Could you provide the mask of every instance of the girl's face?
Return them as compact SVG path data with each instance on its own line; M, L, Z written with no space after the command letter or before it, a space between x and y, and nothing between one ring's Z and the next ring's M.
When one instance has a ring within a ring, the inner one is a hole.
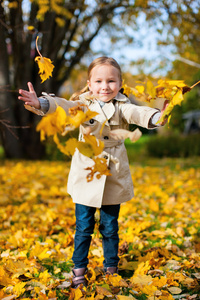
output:
M121 87L122 83L120 79L120 77L119 70L113 66L111 65L105 64L103 65L98 65L94 67L91 71L90 78L88 81L88 86L94 97L104 102L107 102L115 97L118 93Z

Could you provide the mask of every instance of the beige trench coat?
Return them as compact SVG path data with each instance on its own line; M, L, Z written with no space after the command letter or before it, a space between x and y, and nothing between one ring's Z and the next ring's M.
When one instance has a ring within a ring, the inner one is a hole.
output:
M57 106L58 105L63 107L68 115L68 108L75 106L79 103L83 103L87 105L89 109L98 113L93 119L86 122L80 126L80 131L79 138L81 141L84 130L84 127L89 126L91 129L91 134L104 141L104 150L100 156L106 158L112 176L107 176L103 175L100 179L94 178L91 182L87 182L86 178L89 171L84 169L87 167L92 167L94 164L93 160L83 155L77 150L75 152L72 158L71 167L68 179L67 189L72 198L74 203L78 203L99 208L103 205L110 205L119 204L130 200L134 196L133 189L133 184L130 172L127 154L124 144L124 140L120 140L116 141L109 136L111 130L122 128L123 129L127 129L129 124L136 124L142 127L149 128L149 120L158 110L143 106L138 106L131 103L127 97L119 93L114 100L105 104L102 108L96 100L87 100L88 93L80 95L80 96L78 101L68 101L65 99L52 96L46 94L44 97L49 100L50 105L47 114L54 112ZM100 131L104 122L105 124L101 136ZM85 110L86 106L83 106L83 110Z

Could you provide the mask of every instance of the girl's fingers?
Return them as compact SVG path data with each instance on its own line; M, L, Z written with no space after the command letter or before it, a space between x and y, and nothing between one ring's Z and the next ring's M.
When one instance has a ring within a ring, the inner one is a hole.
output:
M19 93L23 96L27 96L28 97L30 93L31 92L29 92L25 90L19 90Z
M30 92L35 92L34 88L31 82L28 82L28 87Z

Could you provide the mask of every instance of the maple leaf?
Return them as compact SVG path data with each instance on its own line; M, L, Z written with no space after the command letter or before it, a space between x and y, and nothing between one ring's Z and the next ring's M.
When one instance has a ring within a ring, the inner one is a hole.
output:
M117 286L124 287L128 287L128 284L127 283L124 279L123 280L121 276L117 274L112 274L114 275L109 275L109 278L108 279L111 284L115 287L119 287Z
M64 131L64 134L69 131L79 127L81 124L91 119L97 115L98 113L94 111L92 111L88 109L86 110L88 111L84 112L83 111L81 107L85 105L78 105L69 109L69 116L67 116L66 122L67 128L65 133ZM71 126L71 130L70 128Z
M50 77L52 77L52 73L54 68L54 65L53 65L51 60L48 58L43 57L40 52L38 48L37 42L39 37L37 35L36 42L36 48L38 52L39 56L35 57L35 61L37 62L39 69L39 74L42 80L42 83L48 79Z
M111 176L112 175L109 170L107 166L107 160L105 158L95 157L97 158L93 158L94 164L92 167L88 167L84 169L86 170L90 170L90 172L87 176L87 181L89 182L93 180L95 173L97 179L100 179L103 175L107 176ZM96 174L97 172L99 174Z
M66 125L67 119L66 113L62 107L58 106L55 112L46 116L44 116L38 124L36 128L37 131L40 131L40 136L42 142L46 137L48 137L54 135L57 133L61 133L63 132Z
M84 135L84 139L86 143L88 143L92 147L94 154L94 156L96 156L102 153L103 149L104 149L104 145L103 141L100 140L95 137L96 136L90 135Z

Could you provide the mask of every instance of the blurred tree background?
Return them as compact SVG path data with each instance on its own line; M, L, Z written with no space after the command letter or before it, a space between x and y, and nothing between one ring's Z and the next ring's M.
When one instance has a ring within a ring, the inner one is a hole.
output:
M0 123L1 141L6 158L21 158L38 159L45 156L45 147L40 142L39 135L34 129L40 118L24 109L23 104L17 98L19 88L27 89L27 81L32 82L38 95L43 91L57 94L62 93L69 94L82 88L86 82L86 71L89 64L95 57L103 55L113 56L111 51L118 48L122 55L127 44L131 47L142 45L146 37L136 38L142 24L137 21L142 19L149 28L153 28L156 34L155 41L156 47L160 50L161 56L156 58L156 77L165 72L165 76L172 79L183 79L189 86L199 80L200 70L199 66L200 56L200 0L194 0L119 0L113 1L101 0L76 0L72 1L60 0L43 1L39 0L2 0L0 6ZM170 128L178 132L183 131L183 125L182 114L188 111L200 109L200 88L196 87L187 97L182 106L176 108L173 114ZM129 63L130 69L126 68L125 78L129 79L131 84L137 79L142 79L146 76L154 77L154 71L151 67L153 62L145 59L135 60L133 50L133 59ZM35 48L35 42L37 34L39 38L39 47L43 56L51 59L55 67L53 72L53 76L42 84L38 74L38 68L33 59L38 55ZM131 77L131 67L138 64L138 76ZM118 64L123 63L119 54ZM92 47L96 42L98 47Z

